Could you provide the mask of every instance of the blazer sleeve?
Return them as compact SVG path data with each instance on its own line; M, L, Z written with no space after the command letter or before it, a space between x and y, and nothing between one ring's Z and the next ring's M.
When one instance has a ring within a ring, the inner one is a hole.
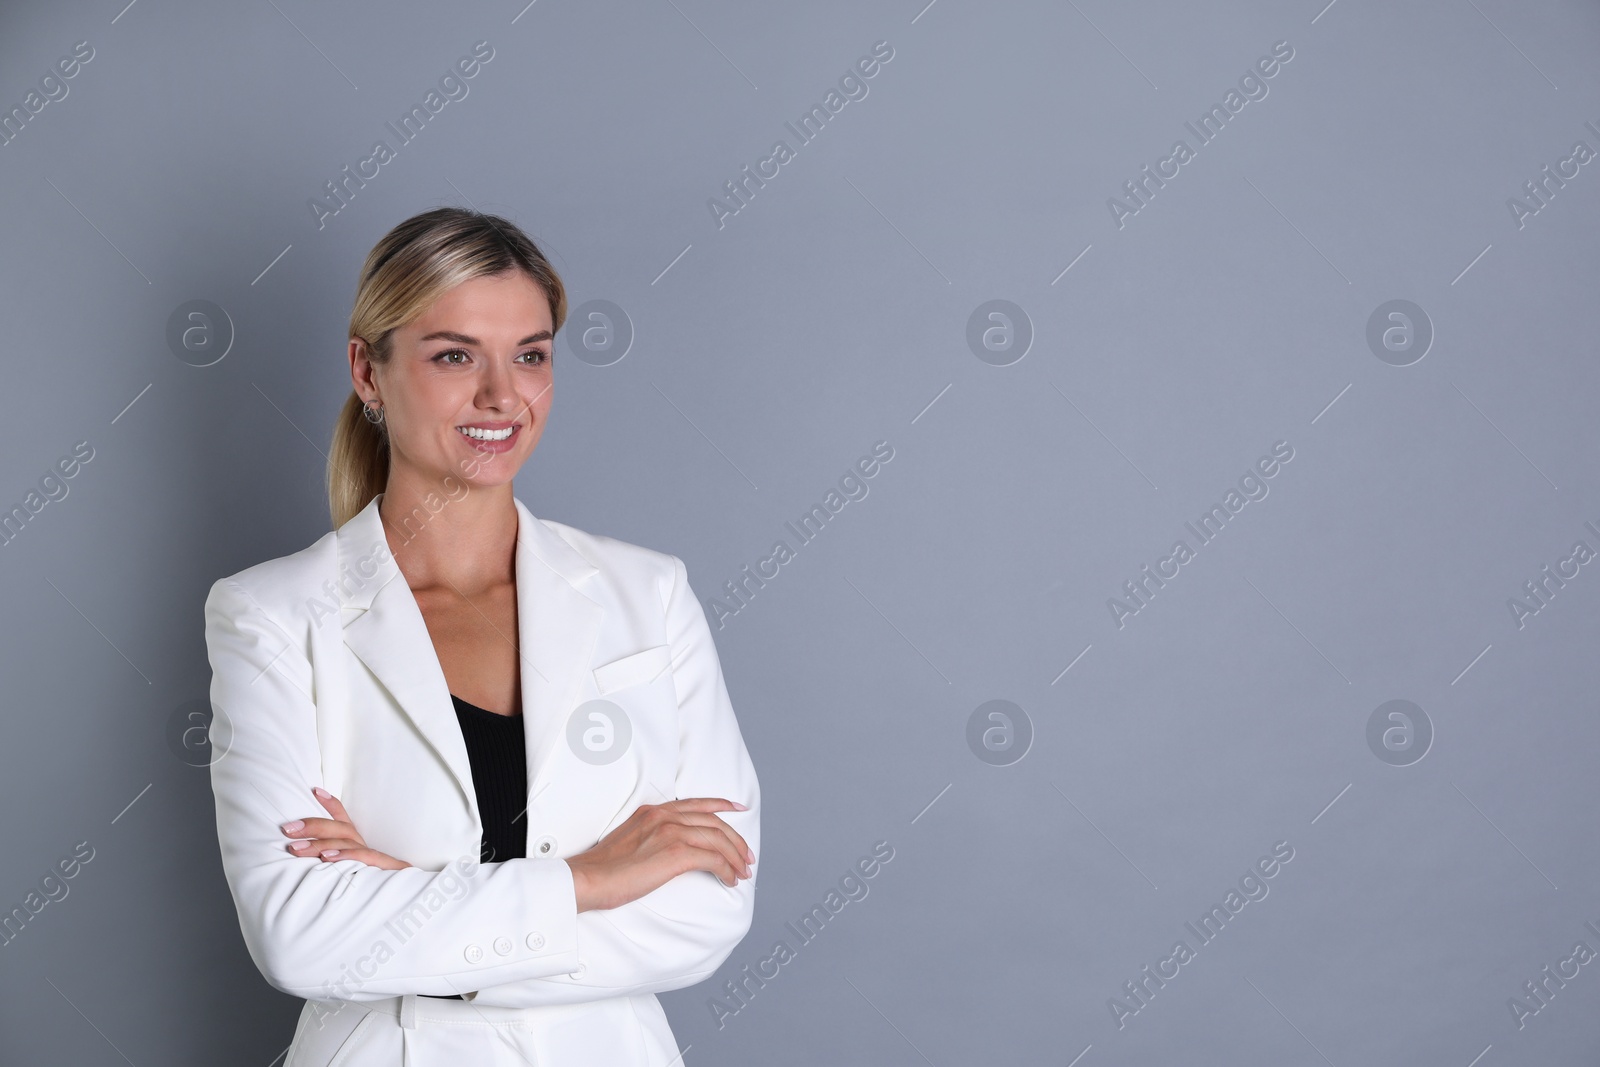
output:
M459 994L499 982L529 980L572 971L578 966L578 916L571 870L562 859L519 859L480 864L476 855L464 856L437 872L416 867L385 871L352 859L329 862L290 854L280 823L324 812L311 790L321 780L310 638L295 641L234 578L214 583L205 603L205 632L212 675L211 776L222 865L249 955L272 987L305 998L365 1001L408 993Z
M674 782L659 785L675 792L656 801L697 797L720 797L747 805L747 810L715 813L743 837L758 860L751 865L752 876L729 887L709 871L695 870L682 873L646 895L614 909L585 911L577 915L577 953L581 966L573 973L538 976L481 988L467 999L481 1004L522 1007L658 992L692 985L714 974L751 927L760 855L759 830L760 798L756 773L738 727L705 613L690 587L682 560L672 555L673 583L665 607L672 677L678 705L679 760Z

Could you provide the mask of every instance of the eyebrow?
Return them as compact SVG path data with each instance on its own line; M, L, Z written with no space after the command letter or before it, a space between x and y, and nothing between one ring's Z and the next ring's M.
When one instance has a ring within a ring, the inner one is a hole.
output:
M420 338L424 342L439 339L449 340L457 343L481 346L483 342L471 336L452 331L437 331ZM552 333L546 330L528 336L515 343L519 346L551 339Z

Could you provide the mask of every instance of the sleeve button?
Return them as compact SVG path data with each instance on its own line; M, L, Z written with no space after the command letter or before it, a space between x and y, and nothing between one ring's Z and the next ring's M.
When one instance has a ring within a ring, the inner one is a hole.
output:
M529 949L534 950L539 950L545 945L545 937L540 932L530 932L526 938L526 944Z
M475 964L481 961L484 955L482 948L475 944L469 944L466 948L464 954L466 960L470 963Z
M508 955L512 951L513 945L509 938L503 936L495 939L493 946L495 953L502 956Z

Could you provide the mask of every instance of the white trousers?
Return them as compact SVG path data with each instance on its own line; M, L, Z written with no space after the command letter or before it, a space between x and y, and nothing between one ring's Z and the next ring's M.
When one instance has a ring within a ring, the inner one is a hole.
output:
M663 1010L654 994L606 999L577 1004L519 1008L474 1005L467 1001L408 995L371 1001L306 1001L283 1067L591 1067L678 1067L682 1061Z

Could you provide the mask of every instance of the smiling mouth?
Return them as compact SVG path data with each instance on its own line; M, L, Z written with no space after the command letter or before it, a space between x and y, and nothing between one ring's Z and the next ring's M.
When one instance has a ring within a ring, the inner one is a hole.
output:
M488 429L477 427L455 427L459 433L471 440L496 442L508 440L516 431L518 427L514 425L501 429Z

